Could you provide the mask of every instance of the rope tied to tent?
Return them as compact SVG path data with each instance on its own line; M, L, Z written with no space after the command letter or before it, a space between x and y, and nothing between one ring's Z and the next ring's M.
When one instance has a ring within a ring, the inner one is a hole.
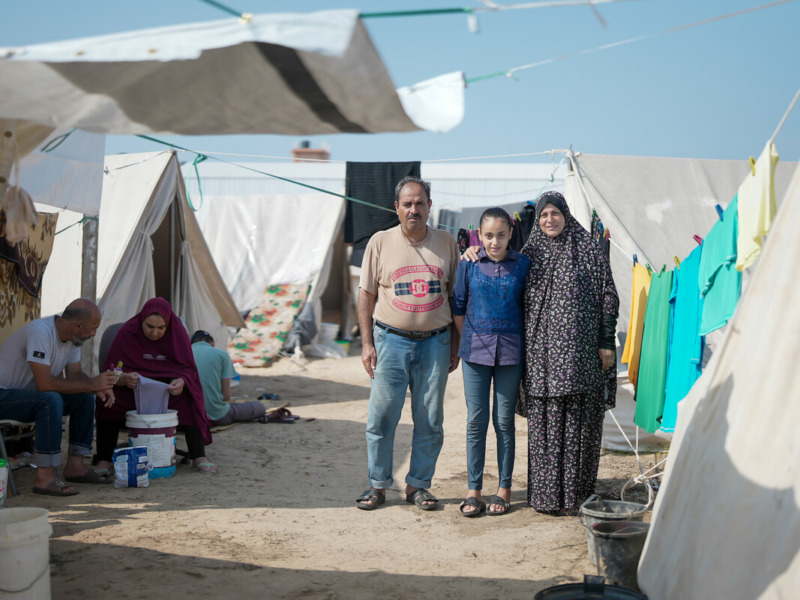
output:
M54 235L57 235L77 225L79 225L89 221L99 221L99 217L89 216L85 216L76 222L56 232Z
M190 196L188 188L186 192L187 197L187 201L192 211L196 212L202 207L203 201L203 194L200 175L197 165L202 162L208 159L208 156L201 154L197 154L193 162L193 166L197 179L198 188L200 197L200 205L196 209L191 200Z

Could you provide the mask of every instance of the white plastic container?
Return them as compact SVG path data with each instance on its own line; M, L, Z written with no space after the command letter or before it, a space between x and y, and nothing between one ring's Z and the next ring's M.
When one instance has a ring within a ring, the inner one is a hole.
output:
M149 478L152 479L172 477L176 468L175 448L176 444L176 430L178 423L177 410L169 410L163 414L140 414L135 411L126 412L126 426L129 432L129 442L131 446L146 446L148 451L149 467Z
M0 591L0 598L12 598L16 600L47 600L51 598L50 587L49 539L53 531L48 519L50 513L45 509L34 507L17 507L0 510Z

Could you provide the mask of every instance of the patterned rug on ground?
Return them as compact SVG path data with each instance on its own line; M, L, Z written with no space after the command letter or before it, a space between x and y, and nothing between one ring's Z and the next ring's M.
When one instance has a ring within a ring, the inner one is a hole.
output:
M240 330L229 344L228 351L234 364L246 367L266 367L275 361L286 342L287 336L308 295L310 288L308 284L285 284L269 286L264 292L257 305L250 313L246 320L247 327Z

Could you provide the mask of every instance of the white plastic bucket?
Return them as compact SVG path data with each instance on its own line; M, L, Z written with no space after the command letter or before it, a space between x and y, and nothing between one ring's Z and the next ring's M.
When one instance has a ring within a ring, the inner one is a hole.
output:
M163 414L140 414L135 411L126 412L126 426L129 432L129 442L131 446L146 446L148 451L149 471L149 479L168 478L174 474L176 466L175 448L176 444L176 430L178 423L177 410L169 410Z
M48 520L49 512L45 509L33 507L19 507L0 510L0 598L12 598L16 600L46 600L50 598L49 538L52 533L52 528Z
M339 333L340 325L335 323L326 323L321 323L320 340L321 343L335 344Z

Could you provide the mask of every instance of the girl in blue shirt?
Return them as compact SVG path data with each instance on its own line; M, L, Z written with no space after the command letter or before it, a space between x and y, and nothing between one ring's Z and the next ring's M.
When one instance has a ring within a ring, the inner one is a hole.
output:
M513 222L505 210L496 207L485 210L480 218L479 233L482 245L477 262L461 261L457 272L452 307L454 322L461 335L460 353L468 414L467 427L468 496L459 506L464 517L476 517L484 511L493 516L508 513L515 451L514 410L523 369L523 302L524 282L530 266L530 259L509 248ZM490 407L490 389L494 385L492 420L496 434L499 480L497 493L483 501L482 485Z

